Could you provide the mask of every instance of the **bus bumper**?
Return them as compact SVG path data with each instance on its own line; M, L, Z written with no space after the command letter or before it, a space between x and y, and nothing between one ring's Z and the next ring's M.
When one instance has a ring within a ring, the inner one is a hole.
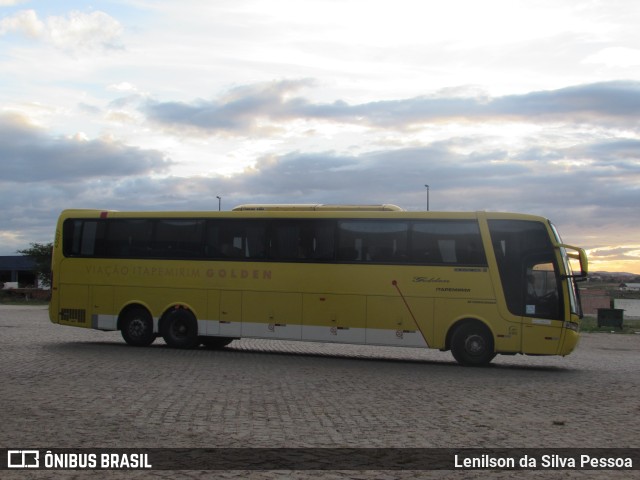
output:
M579 324L571 322L565 322L564 329L564 338L559 354L563 356L570 354L574 350L577 345L579 338Z

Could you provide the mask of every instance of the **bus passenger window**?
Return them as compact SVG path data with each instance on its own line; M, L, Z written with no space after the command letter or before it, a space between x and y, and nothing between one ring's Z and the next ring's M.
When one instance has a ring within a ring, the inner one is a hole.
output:
M403 263L407 261L408 241L408 224L404 222L379 220L355 220L339 222L339 237L338 260L349 261L358 261L376 263Z
M266 226L261 222L256 222L256 224L248 224L245 230L245 234L244 257L252 259L262 259L266 258Z
M415 263L438 265L486 265L486 258L477 221L463 220L458 221L440 220L428 220L426 221L417 221L412 225L411 258Z
M333 222L300 219L302 220L277 220L273 222L269 242L269 258L281 261L327 261L333 259L334 241L334 234L335 230Z
M159 258L196 258L201 256L202 252L202 236L204 220L194 219L161 219L157 221L152 244L152 255Z
M65 221L63 228L63 252L65 256L82 256L86 257L95 256L104 256L104 244L105 222L96 220L77 220L69 219Z
M108 225L106 243L106 250L107 256L117 258L148 258L150 255L150 249L153 225L151 219L119 219L109 221Z
M208 222L206 231L205 246L206 258L221 259L260 259L265 258L266 228L266 223L262 221L240 221L214 220Z

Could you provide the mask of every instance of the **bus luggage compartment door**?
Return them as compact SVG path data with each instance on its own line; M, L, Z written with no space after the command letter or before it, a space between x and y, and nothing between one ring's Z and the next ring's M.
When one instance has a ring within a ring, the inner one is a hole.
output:
M219 326L219 335L229 337L240 337L242 328L242 292L238 291L220 291L220 304L219 317L220 321Z
M242 336L264 338L301 340L302 334L302 294L285 292L260 292L248 291L242 293Z

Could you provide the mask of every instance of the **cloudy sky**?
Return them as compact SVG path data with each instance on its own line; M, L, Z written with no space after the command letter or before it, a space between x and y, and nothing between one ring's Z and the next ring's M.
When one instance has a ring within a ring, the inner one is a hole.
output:
M114 0L100 1L0 0L0 225L0 255L12 254L34 242L51 242L57 216L63 208L215 210L221 195L223 210L242 203L395 203L409 210L426 210L428 183L431 210L490 210L539 214L552 219L567 242L588 248L592 269L640 273L640 6L636 0L450 0L443 2L416 0L215 0Z

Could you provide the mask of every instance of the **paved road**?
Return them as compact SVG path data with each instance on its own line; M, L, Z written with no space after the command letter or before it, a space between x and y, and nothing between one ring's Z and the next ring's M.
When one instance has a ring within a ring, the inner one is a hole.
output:
M426 350L254 340L236 341L223 351L168 349L160 339L149 348L128 347L117 332L101 332L49 324L45 307L0 307L0 447L8 448L291 447L533 447L539 448L640 447L640 335L585 334L577 350L567 358L554 357L498 356L488 369L459 367L448 353ZM286 478L512 478L513 472L291 472ZM147 478L150 472L35 472L3 472L3 478ZM283 472L241 472L153 471L159 478L285 478ZM518 478L640 478L640 472L563 471L549 472L529 471L517 473Z

